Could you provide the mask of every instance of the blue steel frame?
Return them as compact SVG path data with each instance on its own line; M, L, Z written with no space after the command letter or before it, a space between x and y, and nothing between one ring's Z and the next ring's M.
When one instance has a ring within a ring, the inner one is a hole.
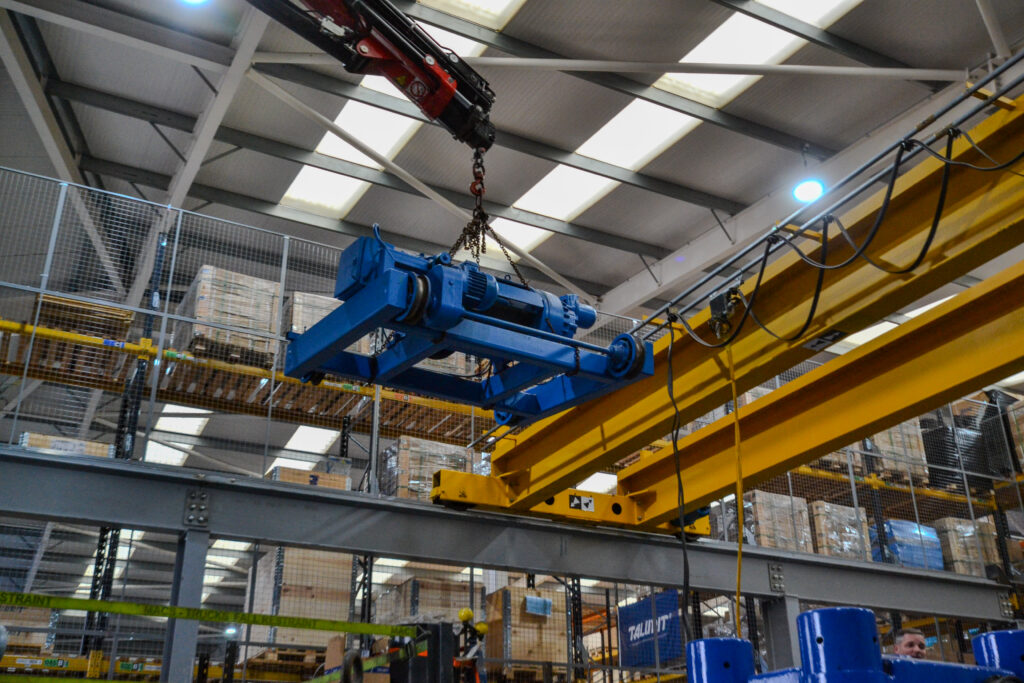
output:
M570 294L561 297L481 273L472 262L453 266L447 253L432 257L407 255L376 238L360 238L341 254L335 296L345 302L303 334L290 334L284 374L316 383L327 373L495 410L499 423L521 424L561 411L614 390L641 377L653 374L652 344L622 334L606 348L572 339L577 328L592 326L597 314ZM457 351L489 359L496 371L481 381L415 367L422 360ZM347 347L380 327L396 332L390 345L374 357L347 351Z
M1024 631L1003 631L984 634L973 639L973 647L979 667L881 655L874 614L868 610L857 608L828 608L802 613L797 619L802 666L759 675L754 674L754 653L750 641L732 638L697 639L687 645L688 683L986 683L994 681L1015 681L1024 676Z

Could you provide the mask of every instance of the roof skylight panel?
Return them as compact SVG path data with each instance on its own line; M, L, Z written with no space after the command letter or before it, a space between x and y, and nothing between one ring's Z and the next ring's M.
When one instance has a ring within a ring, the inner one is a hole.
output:
M754 0L758 3L812 25L821 28L829 26L859 4L863 0Z
M622 110L576 150L578 154L634 171L642 167L677 141L699 124L699 120L684 114L644 100L635 99Z
M685 56L680 62L734 64L779 64L794 54L806 41L792 34L740 13L735 13ZM654 86L717 108L724 106L761 77L756 75L709 74L678 74L664 74ZM862 1L860 0L756 0L766 6L821 28L826 27Z
M615 181L601 176L564 165L559 165L549 173L514 203L514 207L566 221L572 220L619 184Z
M495 30L501 30L523 5L526 0L417 0L421 4Z
M339 431L306 426L299 426L285 446L286 449L321 454L325 454L339 438Z
M284 457L276 457L267 470L268 473L275 468L282 467L303 470L312 470L316 463L311 460L302 460Z
M171 404L166 404L160 418L156 421L155 429L163 431L192 435L199 435L208 423L211 411L190 407ZM197 417L186 417L193 414Z
M781 62L797 51L806 42L793 35L748 16L735 13L682 59L680 63L762 64L772 64ZM654 86L717 108L723 106L761 77L756 75L671 73L664 75L655 82Z
M303 166L280 202L284 205L331 218L342 219L354 205L370 187L370 183L310 166Z
M153 463L177 466L181 466L188 456L188 453L150 440L146 445L144 461Z

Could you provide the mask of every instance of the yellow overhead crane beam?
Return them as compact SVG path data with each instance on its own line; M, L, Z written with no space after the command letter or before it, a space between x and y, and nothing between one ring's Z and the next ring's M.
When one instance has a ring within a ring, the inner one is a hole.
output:
M738 391L746 391L817 353L811 341L833 330L848 334L861 330L1024 241L1024 178L1010 170L990 174L953 166L942 220L924 262L912 273L889 276L860 259L845 268L826 273L817 313L804 337L794 342L778 340L750 323L731 345ZM491 478L442 470L435 479L434 501L536 513L546 502L592 473L605 468L670 432L674 409L665 389L669 340L662 338L655 343L655 374L609 395L546 419L498 442L493 456ZM931 226L944 165L928 158L898 179L885 221L869 252L875 261L897 269L914 260ZM732 399L725 352L706 348L677 332L673 356L673 383L683 424L691 421ZM784 338L803 325L817 272L789 252L769 264L755 306L759 319ZM1021 97L1013 110L996 112L969 133L978 146L996 159L1007 159L1018 153L1024 143L1024 101ZM676 505L674 474L657 485L643 474L648 462L663 462L663 458L647 458L620 474L619 492L643 509L649 508L655 491L673 490L662 499L664 509ZM684 474L688 501L706 500L736 469L707 454L721 472L689 470ZM840 217L857 244L864 241L883 198L881 192ZM778 460L744 467L745 472L758 478L813 459L813 452L787 452L777 449L761 457ZM966 345L941 337L948 343L929 348L929 340L918 335L906 337L920 349L891 348L908 362L921 350L934 363ZM954 143L954 159L984 166L990 164L961 137ZM870 399L882 403L889 416L917 415L924 403L905 409L886 402L891 383ZM931 376L931 382L950 381L963 393L995 378L989 371L973 374L970 382ZM800 420L801 413L814 407L806 402L787 415L790 431L816 430L814 423ZM852 248L841 239L830 240L828 263L837 263L852 255ZM986 347L997 340L972 335L972 357L987 356ZM709 340L715 340L707 328L709 313L706 309L689 322ZM801 246L813 259L822 259L814 239L807 238ZM897 421L895 417L873 416L869 422L881 428ZM639 523L654 526L665 519L660 509L654 519L645 514ZM886 382L907 380L903 373L888 372ZM868 381L872 374L845 377L847 382ZM637 491L622 485L627 479L642 486ZM828 442L838 446L847 445L842 436ZM753 284L747 281L741 288L748 297ZM1016 358L996 367L1015 367ZM699 486L686 478L704 476ZM682 464L689 466L694 454L690 452ZM852 424L861 417L844 416ZM947 394L935 389L933 397ZM1006 324L1001 318L989 324Z

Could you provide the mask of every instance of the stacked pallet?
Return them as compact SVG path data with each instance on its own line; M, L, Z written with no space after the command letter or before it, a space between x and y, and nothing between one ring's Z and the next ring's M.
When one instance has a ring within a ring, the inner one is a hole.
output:
M877 434L867 440L874 447L871 451L875 461L874 471L884 478L916 485L928 484L928 465L920 426L917 419L912 419Z
M475 461L473 449L402 435L395 444L385 451L385 465L381 477L381 491L386 495L428 501L430 497L434 472L443 469L471 472Z
M0 606L0 623L8 629L8 650L12 655L20 650L34 652L47 649L48 633L44 631L25 631L18 628L46 629L51 626L52 611L48 609L16 606Z
M807 504L804 498L756 490L744 494L744 543L779 549L812 552L812 544ZM712 506L710 514L711 536L722 540L736 541L737 537L737 521L735 501L731 500L721 504Z
M342 302L332 297L304 292L294 291L286 298L284 309L284 317L287 329L296 334L300 334L305 332L340 306ZM372 335L366 335L347 348L348 351L365 355L373 355Z
M852 559L871 560L871 555L868 526L864 507L857 508L819 501L809 503L810 516L814 531L814 542L815 552L822 555Z
M39 295L38 325L117 342L127 341L133 318L133 312L120 308L92 303L87 303L52 295ZM100 348L74 345L55 340L36 338L33 351L33 361L51 371L59 372L62 378L93 379L106 379L115 373L117 364L124 361L125 356L113 348Z
M252 590L253 613L341 620L348 620L353 558L348 554L288 547L260 547L267 551L258 558ZM259 643L271 643L284 646L324 644L331 634L323 631L281 627L253 626L249 640ZM348 477L344 475L275 467L267 476L275 480L343 490L349 487ZM250 597L247 593L245 605L249 604Z
M284 318L293 333L303 333L341 305L341 301L332 297L297 291L289 295L285 303ZM423 369L450 374L469 376L474 374L478 368L478 359L459 352L454 352L442 358L428 358L418 363L416 367ZM364 355L372 355L374 351L370 334L351 345L347 350Z
M515 585L497 590L486 597L486 607L488 634L485 639L485 657L490 660L512 660L516 662L535 663L550 662L563 665L567 660L565 596L561 590L526 588ZM510 669L524 668L522 663L511 663ZM503 607L508 604L508 620L503 613Z
M872 545L872 559L879 562L884 561L901 566L940 570L944 568L942 549L936 530L932 527L905 520L888 520L883 523L885 553L884 557L876 526L869 527Z
M810 464L811 467L817 469L848 474L850 465L852 464L854 475L863 475L864 471L863 459L861 453L854 449L844 449L823 456Z
M276 340L266 337L223 329L209 323L268 333L276 333L281 312L280 289L279 283L203 264L177 309L177 314L196 319L195 322L177 322L174 330L173 343L180 350L186 349L197 356L213 357L222 360L266 367L271 364L276 347Z
M20 446L59 455L88 455L96 457L113 457L113 445L104 443L28 432L20 434L19 442Z
M403 623L419 619L433 621L437 620L457 623L459 609L469 606L468 583L442 579L429 579L413 577L381 593L375 600L375 620L381 623Z
M990 521L962 519L953 517L937 519L934 524L942 550L945 567L957 573L982 577L986 577L986 565L999 563L994 524Z

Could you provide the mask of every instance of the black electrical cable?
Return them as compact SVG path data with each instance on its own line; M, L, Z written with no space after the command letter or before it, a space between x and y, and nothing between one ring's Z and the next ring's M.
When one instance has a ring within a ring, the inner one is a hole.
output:
M801 259L813 267L828 270L837 270L848 266L862 256L877 235L887 213L901 164L903 155L909 146L907 143L899 146L886 189L884 199L873 224L861 246L856 248L852 255L840 263L832 265L817 262L806 255L801 249L788 239L782 238L783 244L796 252Z
M682 315L678 316L678 320L693 339L704 347L715 349L723 348L729 344L738 336L750 314L751 309L759 292L770 253L773 240L766 240L764 253L761 259L757 278L749 300L749 304L745 305L743 315L733 331L725 340L717 343L710 343L705 341L691 328Z
M910 144L920 147L926 153L947 165L959 166L983 172L992 172L1005 170L1024 159L1024 150L1007 162L999 163L977 146L967 133L958 131L951 131L951 135L959 134L964 136L972 147L980 154L996 165L990 166L981 166L953 159L951 150L947 150L945 157L929 147L924 143L915 139L909 140Z
M897 269L891 269L875 261L865 253L862 258L876 268L890 274L905 274L913 271L923 262L937 233L944 209L949 183L952 165L947 163L943 168L941 184L932 223L925 240L917 256L911 264L903 268ZM955 132L951 130L947 134L946 156L952 156L953 143L956 136ZM849 240L849 236L843 225L836 219L837 226L844 236Z
M675 396L673 384L674 375L673 368L674 331L670 325L668 350L666 387L674 412L671 435L677 486L677 503L678 521L683 557L683 591L684 601L689 601L690 591L690 570L688 558L688 546L685 530L685 495L681 472L681 458L678 447L679 431L681 427L681 416ZM687 614L687 609L682 609L682 622L687 642L694 640Z
M745 304L749 310L752 318L759 327L774 338L787 342L796 341L803 336L813 321L823 287L825 269L819 268L816 283L809 310L804 323L799 331L788 337L782 337L774 332L757 317L752 305L753 297L749 304L744 298ZM832 217L827 217L822 221L821 254L822 263L827 264L828 244L828 226Z

